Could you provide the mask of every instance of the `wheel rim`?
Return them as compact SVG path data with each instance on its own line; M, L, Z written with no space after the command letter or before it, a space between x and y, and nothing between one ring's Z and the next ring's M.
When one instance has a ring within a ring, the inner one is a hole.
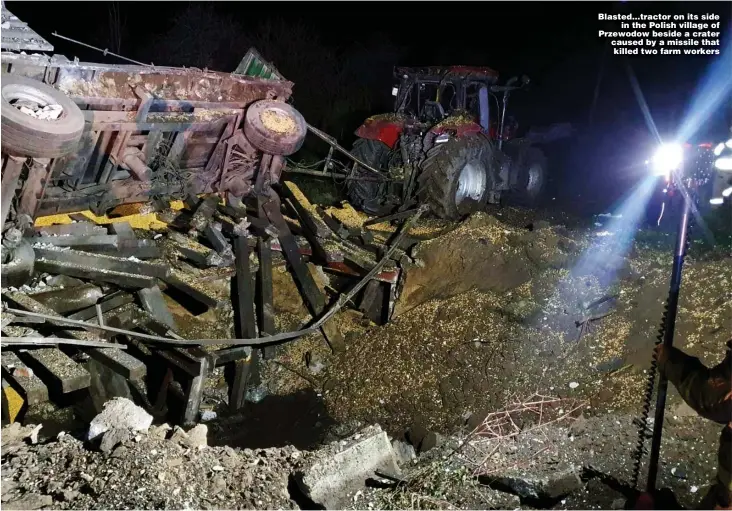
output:
M65 112L63 106L58 103L52 96L42 91L25 86L8 85L2 88L2 96L4 100L24 114L32 118L50 121L54 121L59 119L64 116ZM45 118L41 115L46 107L59 113L54 117L49 117ZM35 112L36 116L21 108L23 106L27 107L32 106L30 110Z
M529 168L528 173L527 192L532 195L533 195L539 192L542 185L543 170L540 164L534 164Z
M456 204L461 204L464 200L469 199L476 201L480 201L486 189L486 175L482 168L472 163L467 163L460 172L458 180L458 185L455 196Z

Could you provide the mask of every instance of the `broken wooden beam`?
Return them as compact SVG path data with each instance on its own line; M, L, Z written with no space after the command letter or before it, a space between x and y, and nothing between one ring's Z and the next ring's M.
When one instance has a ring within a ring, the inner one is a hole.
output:
M412 209L410 210L402 211L381 217L374 218L366 221L363 223L363 227L367 227L373 225L386 222L390 222L395 220L399 220L410 217L417 212L417 209Z
M23 360L42 377L46 377L53 381L60 389L63 394L83 389L88 388L90 384L90 374L83 367L57 348L43 348L41 349L28 349L21 354L21 359Z
M0 355L4 377L7 378L13 388L20 391L22 396L27 402L29 406L48 401L48 388L44 382L27 366L23 363L14 351L5 349Z
M213 248L222 258L226 262L233 260L234 257L232 248L228 241L222 233L222 225L218 222L210 222L204 230L204 235Z
M79 249L85 248L90 250L99 249L117 249L118 237L115 235L104 234L102 235L76 235L54 236L43 236L32 238L34 245L51 245L59 247L73 247Z
M336 219L330 215L321 207L317 205L316 211L332 232L340 238L346 240L353 234L349 229Z
M134 374L144 374L146 369L143 363L131 355L115 348L91 348L86 350L86 353L111 369L115 371L119 371L122 376L127 377ZM32 313L49 317L59 317L59 315L42 304L21 293L15 292L4 293L5 298L18 307ZM86 331L66 330L61 329L57 332L65 337L83 341L97 340L97 337ZM61 319L67 320L70 318L62 318Z
M279 231L279 240L284 255L293 270L296 281L308 307L312 315L317 316L324 310L325 304L324 297L318 288L310 272L302 259L295 239L290 232L280 210L279 197L275 196L262 206L266 215ZM339 351L344 348L343 337L334 323L323 325L322 332L332 350Z
M68 288L55 289L31 294L29 296L60 314L65 314L94 306L95 303L104 296L104 292L99 286L92 284L84 284L79 286Z
M131 294L121 291L117 291L106 296L102 301L97 304L93 305L67 316L70 319L85 321L95 317L96 313L96 307L99 306L103 313L116 309L128 303L131 303L135 300Z
M215 251L201 244L187 236L181 234L171 230L168 234L168 239L172 246L179 255L192 262L200 268L208 268L216 266L222 266L224 262L223 258Z
M273 290L272 257L271 243L270 239L258 238L258 245L259 268L257 276L257 307L259 326L260 331L265 334L270 335L275 334L275 313L273 303ZM274 354L275 346L265 348L263 354L265 358L271 358Z
M166 265L155 263L131 260L128 258L121 258L107 255L93 254L72 250L57 250L42 248L36 248L36 260L63 263L102 270L112 271L156 278L163 278L169 275L171 269Z
M309 201L296 184L290 181L284 181L284 188L290 200L289 204L291 204L296 213L305 226L309 229L318 237L326 239L332 236L333 232L319 215L315 206Z
M210 308L215 308L221 305L221 301L204 290L198 287L194 284L188 282L182 278L182 274L176 270L172 270L169 276L161 279L164 283L177 289L193 298L202 304Z
M213 195L206 198L199 203L192 217L190 224L192 228L200 232L204 230L207 224L211 221L220 201L219 195Z
M40 271L62 274L86 279L95 281L112 283L124 288L142 288L151 286L155 283L155 278L129 273L125 273L108 270L85 267L42 258L36 260L36 264L35 268Z
M36 231L43 236L81 236L106 235L108 231L105 227L94 224L90 222L75 222L77 223L49 225L51 226L36 227Z
M138 290L137 294L144 309L161 322L175 331L176 325L173 316L166 304L163 294L159 287L156 285L151 287Z
M237 337L244 337L253 338L257 336L257 330L254 301L254 289L250 267L249 258L250 252L247 237L239 236L234 239L234 244L236 275L235 279L236 285L236 293L232 295L232 306L235 312L235 324ZM234 364L234 375L229 394L229 407L233 410L240 410L244 405L247 387L252 373L252 365L256 362L251 355L245 359L238 360Z

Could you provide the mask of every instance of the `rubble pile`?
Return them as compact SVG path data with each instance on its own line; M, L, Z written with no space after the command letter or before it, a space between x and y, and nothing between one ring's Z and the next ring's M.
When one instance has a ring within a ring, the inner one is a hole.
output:
M257 399L250 388L246 400L277 403L310 391L309 397L288 409L286 435L304 427L328 430L342 439L323 447L298 438L298 448L245 450L231 447L269 426L251 429L231 406L231 387L216 359L237 348L245 358L250 347L234 345L235 339L299 329L327 310L382 259L400 224L369 219L346 205L325 209L312 204L291 185L287 185L282 216L260 215L243 205L198 200L182 208L157 212L166 230L133 230L118 222L108 228L81 220L71 224L41 227L32 246L37 258L35 280L28 286L2 291L9 307L95 322L101 307L102 324L175 339L220 339L197 348L146 344L158 354L207 352L214 364L206 369L194 422L205 416L207 422L195 428L153 426L166 414L152 401L133 423L75 439L68 434L41 446L26 439L3 455L3 478L12 473L6 503L29 497L16 506L89 507L294 507L293 483L307 500L329 506L354 508L555 507L617 508L630 494L631 455L639 426L631 419L641 407L648 359L665 298L673 238L640 234L629 248L620 234L512 218L510 209L500 216L478 212L459 225L427 219L409 229L369 285L323 327L286 344L261 360ZM127 350L76 348L3 351L3 365L30 401L39 402L72 393L93 385L86 368L97 364L126 369L116 376L129 384L128 397L136 397L134 382L148 379L149 358L139 365L119 363L119 354L138 357L143 343L131 336L94 335L69 326L12 322L4 311L3 334L120 341ZM698 253L692 248L686 270L677 331L678 345L709 364L719 361L732 312L732 268L727 257ZM686 413L672 390L660 482L686 495L689 503L712 476L718 436L717 426ZM532 395L551 396L568 420L542 424L530 410L511 416L514 429L501 441L471 436L485 419ZM245 269L256 283L270 266L272 324L254 322L252 330L240 329L243 308L232 302L231 284ZM273 480L283 489L270 501L240 480L247 466L271 462ZM68 453L72 460L62 476L70 501L39 474ZM114 389L105 381L106 410L116 410ZM158 480L170 457L194 469L171 468ZM248 268L242 265L241 238L246 239ZM365 486L365 471L384 488ZM262 239L270 243L271 266L262 250ZM362 425L378 423L383 429L361 431ZM122 471L118 478L107 472L116 463ZM137 491L119 491L128 480ZM335 474L353 474L349 480L333 479ZM222 462L234 452L231 470ZM290 445L286 436L273 445ZM374 451L370 462L359 456Z
M249 509L297 509L288 492L288 479L290 472L300 465L308 455L291 447L254 450L207 446L205 426L196 426L204 429L202 439L194 442L192 432L185 433L179 427L172 431L168 425L153 426L148 429L132 432L109 448L101 448L99 444L84 441L64 433L44 444L31 444L24 436L17 424L3 429L2 480L2 505L4 509L39 509L45 507L60 509ZM105 432L101 441L111 433Z

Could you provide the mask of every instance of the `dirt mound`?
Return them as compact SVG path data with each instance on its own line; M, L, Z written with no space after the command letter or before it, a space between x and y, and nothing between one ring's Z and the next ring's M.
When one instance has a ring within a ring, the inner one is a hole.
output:
M418 244L412 254L416 261L415 265L406 269L403 286L395 311L397 316L431 299L444 299L475 289L482 291L503 293L516 288L529 281L538 270L565 267L572 261L571 255L577 248L576 243L559 234L560 229L547 226L533 231L512 227L485 213L476 213L450 232Z
M470 413L497 406L520 388L584 399L590 403L590 415L619 411L639 414L653 344L661 316L671 265L670 247L641 232L633 243L622 233L566 229L536 221L529 230L479 213L439 238L422 242L413 250L418 264L406 270L405 282L396 306L397 316L387 325L348 336L346 352L328 357L318 378L329 413L339 422L377 421L395 436L415 424L443 433L454 431ZM677 328L677 344L709 364L719 361L732 319L732 265L729 258L710 259L693 256L687 262ZM676 406L679 398L672 391L670 406Z

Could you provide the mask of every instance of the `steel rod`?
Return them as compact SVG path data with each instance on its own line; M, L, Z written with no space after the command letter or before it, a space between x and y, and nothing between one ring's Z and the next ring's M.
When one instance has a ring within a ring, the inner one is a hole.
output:
M99 341L87 341L72 339L53 337L11 337L3 336L0 340L0 345L5 346L55 346L60 344L82 346L92 348L106 348L127 349L126 345Z
M337 150L342 153L362 167L381 176L383 175L381 171L365 163L358 158L354 156L347 150L341 146L331 137L325 133L307 123L307 129Z
M117 54L112 52L107 49L103 50L99 48L65 36L60 35L56 32L53 32L52 35L61 39L69 41L100 52L105 55L111 55L120 59L139 65L147 67L154 67L154 64L148 64L137 61Z
M667 349L672 347L676 320L683 265L687 247L688 230L691 207L691 199L687 193L684 197L683 211L678 230L676 247L673 264L664 329L663 344ZM661 370L659 377L654 420L654 425L649 462L647 485L647 492L654 492L656 484L659 458L668 385L668 381Z

